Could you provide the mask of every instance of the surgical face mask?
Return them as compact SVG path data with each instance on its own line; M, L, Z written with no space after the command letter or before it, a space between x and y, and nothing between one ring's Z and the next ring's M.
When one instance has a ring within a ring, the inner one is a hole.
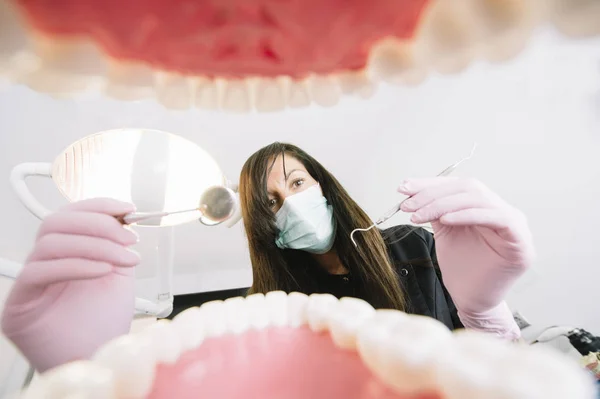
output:
M276 240L276 245L282 249L287 248L301 250L317 254L323 254L329 251L334 245L336 227L333 216L332 206L328 205L319 185L316 185L286 198L281 209L276 214L276 224L280 232Z

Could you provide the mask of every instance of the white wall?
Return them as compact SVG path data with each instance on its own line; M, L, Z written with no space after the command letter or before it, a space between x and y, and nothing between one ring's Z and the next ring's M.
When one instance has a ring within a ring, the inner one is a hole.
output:
M276 140L294 142L310 152L335 174L372 217L376 217L399 199L394 189L406 177L433 175L468 152L474 139L480 144L477 156L458 170L457 175L477 177L528 215L540 255L535 271L522 280L510 295L511 306L521 311L537 327L558 324L573 324L600 334L600 318L598 314L600 270L600 246L598 241L600 180L600 40L570 42L543 31L519 58L503 65L476 65L464 74L445 78L435 77L416 89L383 87L370 101L346 100L333 109L314 108L267 115L231 115L201 111L168 112L152 102L122 103L91 95L79 101L58 101L15 86L0 91L0 208L4 213L4 222L0 230L0 255L20 262L27 254L39 222L23 209L10 191L6 177L14 164L27 161L49 161L70 142L99 130L127 126L140 126L168 130L193 140L212 153L230 177L236 177L246 157L261 146ZM240 224L232 229L211 229L193 224L177 228L176 280L185 281L176 288L181 293L249 284L249 261ZM155 242L151 231L143 231L140 247L145 263L138 271L140 278L151 279L155 274L152 253ZM49 181L33 182L32 190L52 208L64 203ZM151 280L146 280L139 290L151 296ZM400 223L407 219L398 216L393 223Z

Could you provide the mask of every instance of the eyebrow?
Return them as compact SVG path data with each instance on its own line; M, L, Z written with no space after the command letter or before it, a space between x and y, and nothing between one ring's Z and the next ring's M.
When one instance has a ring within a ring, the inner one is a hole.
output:
M285 176L285 180L287 183L287 181L292 174L296 172L301 172L306 173L304 170L300 169L293 169ZM270 195L275 195L275 193L273 191L269 190L267 190L267 194Z
M287 181L291 175L295 172L304 172L303 170L299 169L294 169L292 170L286 175L285 179L286 183Z

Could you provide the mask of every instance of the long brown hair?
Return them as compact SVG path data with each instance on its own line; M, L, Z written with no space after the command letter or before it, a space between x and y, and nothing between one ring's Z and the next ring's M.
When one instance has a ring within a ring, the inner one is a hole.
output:
M253 273L253 285L248 293L264 293L275 290L282 290L286 292L297 291L310 294L316 291L314 283L308 274L306 266L311 260L306 252L288 249L282 250L276 246L275 241L278 231L273 213L268 204L267 177L276 157L280 155L291 156L303 164L307 171L320 185L328 203L332 205L335 221L337 225L334 247L342 263L349 271L357 285L360 296L376 308L390 308L404 310L405 300L395 271L391 263L383 237L377 228L357 236L358 248L354 247L349 237L352 230L372 223L366 214L349 195L336 178L321 165L318 161L296 146L284 143L274 143L257 151L247 160L242 169L239 187L243 219L249 247Z

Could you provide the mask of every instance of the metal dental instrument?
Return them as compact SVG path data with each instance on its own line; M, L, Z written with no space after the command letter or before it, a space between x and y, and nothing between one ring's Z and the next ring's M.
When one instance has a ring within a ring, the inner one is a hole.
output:
M206 225L215 225L223 222L230 218L235 212L237 205L237 201L235 192L229 188L222 186L213 186L206 190L200 199L198 208L168 212L135 212L125 215L116 217L121 223L127 225L139 223L149 219L158 218L178 214L192 212L201 212L200 222Z
M353 230L350 235L351 240L355 247L357 247L357 244L353 237L355 232L365 232L381 224L382 224L388 220L401 210L401 205L409 198L406 198L390 209L373 224L367 228L358 228ZM468 160L472 158L477 147L477 143L474 143L470 153L468 156L451 165L438 174L436 177L441 177L450 175L459 165Z

